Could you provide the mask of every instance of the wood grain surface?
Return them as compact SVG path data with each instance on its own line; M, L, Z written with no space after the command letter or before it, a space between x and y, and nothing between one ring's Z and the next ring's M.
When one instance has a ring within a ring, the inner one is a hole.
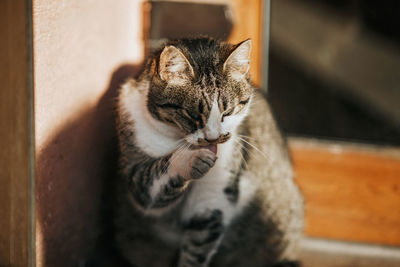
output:
M391 245L400 245L400 149L388 149L376 147L340 144L318 143L291 141L290 146L298 183L305 197L306 209L306 224L305 233L309 236L361 242L366 242Z
M28 1L19 1L8 0L0 2L0 79L2 84L0 91L0 223L0 266L30 266L33 262L32 257L33 235L31 202L32 198L32 186L33 146L32 142L33 138L32 117L32 96L30 60L29 39L29 29L30 21Z

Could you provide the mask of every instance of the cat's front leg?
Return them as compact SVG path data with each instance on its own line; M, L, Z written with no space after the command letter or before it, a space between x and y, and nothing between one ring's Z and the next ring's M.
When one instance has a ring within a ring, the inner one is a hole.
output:
M192 181L200 178L206 174L214 165L217 158L215 154L209 150L205 149L195 149L197 150L176 151L171 154L161 158L146 161L133 166L129 179L132 192L137 204L140 208L149 212L154 210L158 213L166 208L174 205L182 196L186 191L188 184Z
M179 263L178 267L203 267L207 266L214 253L215 253L222 238L224 229L223 220L223 213L217 209L209 210L201 215L195 216L183 223L184 233L181 248Z
M160 178L153 186L151 191L154 201L152 207L163 207L180 197L187 186L192 181L201 178L213 167L217 158L214 153L207 149L197 149L195 150L189 150L184 153L174 152L169 161L169 166L167 174Z
M181 250L179 263L179 267L207 266L210 259L215 251L222 236L223 230L223 214L221 210L216 209L212 210L208 210L197 216L194 216L183 222L183 227L184 233L181 246ZM214 165L217 158L213 152L207 149L200 149L198 150L194 150L188 157L187 162L177 161L176 164L170 167L174 168L184 176L191 180L195 180L200 179L207 174ZM171 162L174 162L173 158Z
M216 161L214 167L200 179L194 182L190 192L185 201L182 214L183 236L181 240L181 245L179 261L179 267L185 267L189 266L204 267L208 266L212 260L215 253L217 253L227 227L236 213L236 207L225 193L224 193L232 178L232 174L229 168L226 167L227 161L224 155L231 155L231 146L226 144L220 147L220 159Z

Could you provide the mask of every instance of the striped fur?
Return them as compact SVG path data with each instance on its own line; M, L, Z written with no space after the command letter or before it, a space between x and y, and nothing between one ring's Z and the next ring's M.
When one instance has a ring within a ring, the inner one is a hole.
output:
M242 266L263 267L278 264L288 265L295 257L296 245L302 230L302 200L297 186L293 183L291 166L287 151L267 104L258 93L253 93L248 74L251 43L247 40L237 45L232 45L204 38L171 41L150 57L142 73L135 79L129 80L120 90L118 112L118 131L120 151L120 178L117 182L116 198L115 241L123 256L135 266L141 267L196 266Z

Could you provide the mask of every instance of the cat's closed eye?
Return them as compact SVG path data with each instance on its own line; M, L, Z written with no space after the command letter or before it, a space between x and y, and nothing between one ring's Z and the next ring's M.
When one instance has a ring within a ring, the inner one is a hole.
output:
M158 107L163 108L175 109L179 110L177 109L182 109L182 106L178 105L179 104L169 103L165 103L161 104L157 104Z
M240 101L237 106L239 108L234 107L229 109L225 111L222 115L221 121L223 122L225 117L230 116L235 112L236 109L237 113L239 112L249 103L250 99L251 98L247 98L247 99Z
M195 120L200 120L200 116L197 114L191 112L185 109L181 109L182 112L187 118Z
M248 98L239 102L240 105L246 105L250 100L250 98Z
M224 112L222 115L221 121L223 122L225 117L232 115L235 109L236 108L233 108L229 109L230 110Z

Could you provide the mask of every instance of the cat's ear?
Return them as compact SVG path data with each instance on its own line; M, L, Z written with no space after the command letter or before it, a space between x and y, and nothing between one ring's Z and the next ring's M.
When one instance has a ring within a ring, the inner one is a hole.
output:
M159 70L159 74L162 79L169 83L175 83L177 84L184 83L194 76L194 72L192 67L187 59L181 51L177 48L173 46L166 46L163 50L160 56Z
M231 53L225 62L223 66L223 71L229 73L232 78L236 79L240 79L244 77L248 73L250 66L251 39L247 39L237 45L237 46Z

